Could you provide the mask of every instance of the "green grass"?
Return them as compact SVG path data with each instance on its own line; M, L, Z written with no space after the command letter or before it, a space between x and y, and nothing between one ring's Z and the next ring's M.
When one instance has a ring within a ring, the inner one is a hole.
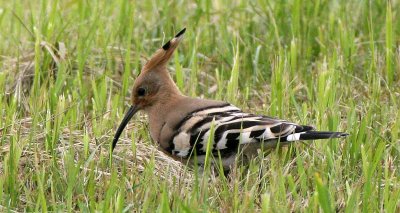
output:
M190 1L106 1L16 0L0 2L0 87L2 91L0 95L0 211L84 211L129 212L134 210L166 212L254 212L289 212L293 211L312 212L400 212L400 22L400 5L398 1L331 1L327 0L251 1L204 0ZM109 154L111 139L129 104L130 89L146 58L183 27L187 27L185 38L168 66L180 89L188 95L229 101L247 111L281 117L296 122L313 125L322 130L345 131L351 135L346 139L298 143L291 147L275 150L268 155L263 154L251 161L247 171L242 167L235 168L231 180L213 176L206 171L203 176L170 159L158 151L149 136L146 118L140 113L131 121L111 159Z

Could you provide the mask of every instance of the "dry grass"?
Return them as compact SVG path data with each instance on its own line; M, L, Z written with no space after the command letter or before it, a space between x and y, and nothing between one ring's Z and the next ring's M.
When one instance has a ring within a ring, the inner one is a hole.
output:
M155 2L147 1L28 1L17 0L0 3L0 87L4 92L0 94L0 211L80 211L129 212L133 211L164 212L280 212L284 211L315 212L398 212L400 208L400 149L400 90L399 1L339 1L324 0L313 2L293 0L283 2L267 1L162 1ZM212 169L200 174L160 152L150 138L145 116L136 116L125 131L114 153L110 156L110 142L129 102L130 88L144 61L171 36L183 27L187 27L186 36L169 66L172 75L183 93L193 96L231 101L246 111L280 117L297 122L313 125L322 130L345 131L351 135L343 141L333 140L297 144L288 148L273 150L267 157L262 153L245 168L238 165L228 180L212 174Z

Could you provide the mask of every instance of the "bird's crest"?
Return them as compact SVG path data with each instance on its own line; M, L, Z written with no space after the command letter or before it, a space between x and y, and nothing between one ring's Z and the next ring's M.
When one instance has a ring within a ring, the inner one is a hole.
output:
M151 58L144 66L142 70L143 71L147 71L151 70L156 67L165 67L167 63L171 57L174 51L177 47L182 39L184 34L186 30L186 28L184 28L172 39L167 42L159 49L156 52Z

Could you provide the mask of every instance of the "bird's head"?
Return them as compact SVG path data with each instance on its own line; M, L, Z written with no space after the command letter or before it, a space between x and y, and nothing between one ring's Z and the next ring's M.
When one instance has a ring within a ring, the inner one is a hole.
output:
M134 114L140 110L145 110L161 101L172 94L180 94L180 93L175 84L171 78L166 66L172 55L182 39L186 29L185 27L172 39L166 43L159 49L156 52L151 58L143 67L140 74L135 80L131 95L131 107L125 115L114 137L112 145L112 150L114 149L123 130Z

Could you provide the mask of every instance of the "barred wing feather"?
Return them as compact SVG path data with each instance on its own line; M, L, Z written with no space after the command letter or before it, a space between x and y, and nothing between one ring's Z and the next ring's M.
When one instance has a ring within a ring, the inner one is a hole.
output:
M206 146L210 133L211 125L214 125L214 130L213 151L230 152L236 151L239 145L264 141L264 142L280 140L282 142L288 142L300 140L307 140L331 138L342 137L346 133L328 132L315 132L313 127L309 126L300 125L290 122L265 116L261 116L243 112L238 108L232 105L227 105L197 111L190 114L180 124L176 129L176 134L172 137L172 141L174 148L171 153L181 157L187 157L194 149L197 154L204 154L206 150Z

